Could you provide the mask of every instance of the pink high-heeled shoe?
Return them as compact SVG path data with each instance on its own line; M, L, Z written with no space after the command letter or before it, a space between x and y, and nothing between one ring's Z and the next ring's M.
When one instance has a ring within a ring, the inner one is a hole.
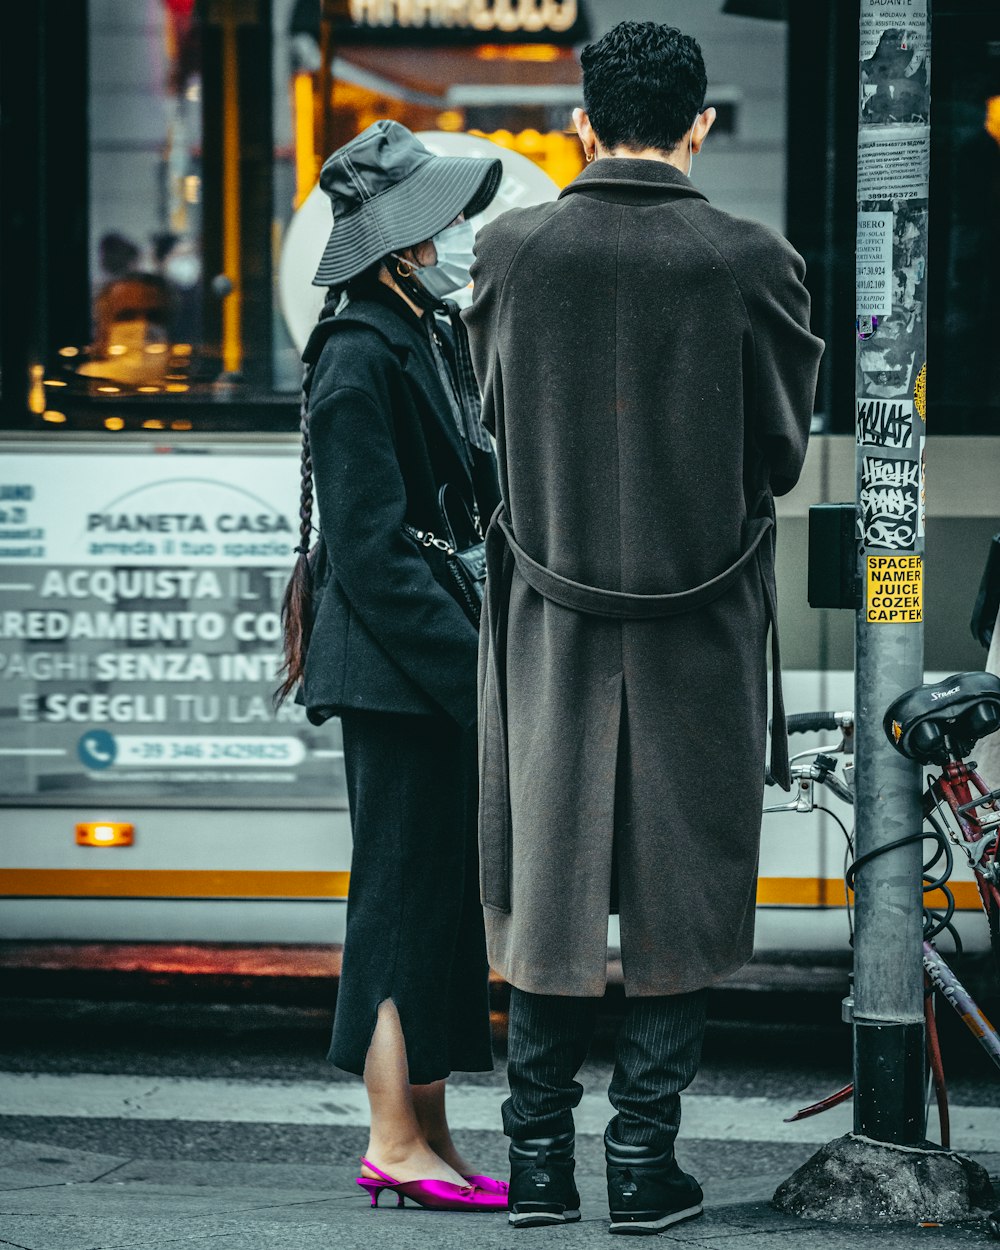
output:
M488 1193L507 1195L509 1190L508 1182L480 1174L468 1174L463 1178L471 1184Z
M372 1207L377 1207L382 1192L389 1190L397 1195L397 1207L405 1206L404 1198L409 1198L418 1205L428 1209L458 1211L506 1211L508 1204L507 1193L488 1192L473 1184L462 1186L434 1179L399 1182L373 1165L368 1159L362 1157L361 1164L375 1174L376 1179L360 1175L356 1181L370 1196Z

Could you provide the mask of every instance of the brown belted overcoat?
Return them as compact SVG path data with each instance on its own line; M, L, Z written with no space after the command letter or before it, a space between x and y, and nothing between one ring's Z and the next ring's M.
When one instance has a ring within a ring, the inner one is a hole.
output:
M770 765L788 785L775 622L773 495L792 489L804 460L822 343L811 334L803 262L786 241L768 228L715 209L681 172L658 161L605 158L588 167L552 204L508 212L478 236L473 307L466 313L487 426L496 434L503 501L486 536L489 572L480 648L481 874L490 962L509 982L531 993L598 996L605 988L607 917L619 911L625 992L633 996L679 993L707 986L751 957L767 724L767 634L771 627L776 719Z

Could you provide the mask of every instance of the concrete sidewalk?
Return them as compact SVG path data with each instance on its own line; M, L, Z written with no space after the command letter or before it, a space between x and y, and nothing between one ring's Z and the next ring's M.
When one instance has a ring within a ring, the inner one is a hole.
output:
M425 1212L414 1208L369 1210L367 1197L353 1184L350 1160L342 1156L323 1166L309 1165L131 1159L6 1136L0 1138L0 1245L29 1250L160 1250L169 1246L203 1250L435 1250L440 1247L608 1246L601 1138L589 1134L578 1137L578 1173L583 1203L583 1222L569 1227L514 1231L504 1217ZM951 1247L993 1244L982 1220L928 1229L913 1225L845 1227L807 1223L775 1212L768 1203L775 1186L812 1152L810 1147L783 1146L778 1154L764 1143L696 1143L681 1160L699 1174L706 1192L706 1215L660 1235L660 1242L740 1250L870 1247L883 1250L920 1245ZM504 1141L495 1134L457 1134L462 1149L474 1148L481 1163L503 1176ZM995 1170L997 1155L979 1157Z

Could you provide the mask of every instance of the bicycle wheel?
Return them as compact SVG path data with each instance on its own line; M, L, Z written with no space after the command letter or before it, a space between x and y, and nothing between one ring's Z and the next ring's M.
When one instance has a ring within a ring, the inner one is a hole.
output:
M1000 892L990 883L980 884L980 890L989 929L991 946L993 955L994 973L998 989L1000 989Z
M996 979L997 988L1000 989L1000 889L976 870L975 877L981 901L986 916L990 939L994 975Z

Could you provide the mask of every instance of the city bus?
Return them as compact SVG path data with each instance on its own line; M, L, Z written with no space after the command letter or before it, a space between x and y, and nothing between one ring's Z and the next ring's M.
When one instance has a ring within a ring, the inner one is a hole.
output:
M806 258L816 330L828 343L803 482L779 507L778 583L788 711L851 707L853 614L806 605L807 512L812 503L854 499L854 184L857 93L857 6L837 0L448 0L84 0L3 5L0 41L0 938L25 942L334 944L343 940L351 845L339 725L310 726L296 704L272 705L280 660L280 599L298 538L300 342L318 299L291 250L315 245L317 172L324 156L376 118L393 117L440 143L490 144L507 156L509 204L555 193L583 167L568 115L580 101L579 48L624 17L672 21L702 41L718 122L692 177L716 205L783 230ZM929 678L982 666L986 656L967 628L981 566L1000 508L1000 356L992 341L1000 261L1000 20L993 6L972 0L936 0L929 247L916 279L930 284L927 480L926 664ZM843 834L828 815L766 817L760 867L758 947L764 953L844 951Z

